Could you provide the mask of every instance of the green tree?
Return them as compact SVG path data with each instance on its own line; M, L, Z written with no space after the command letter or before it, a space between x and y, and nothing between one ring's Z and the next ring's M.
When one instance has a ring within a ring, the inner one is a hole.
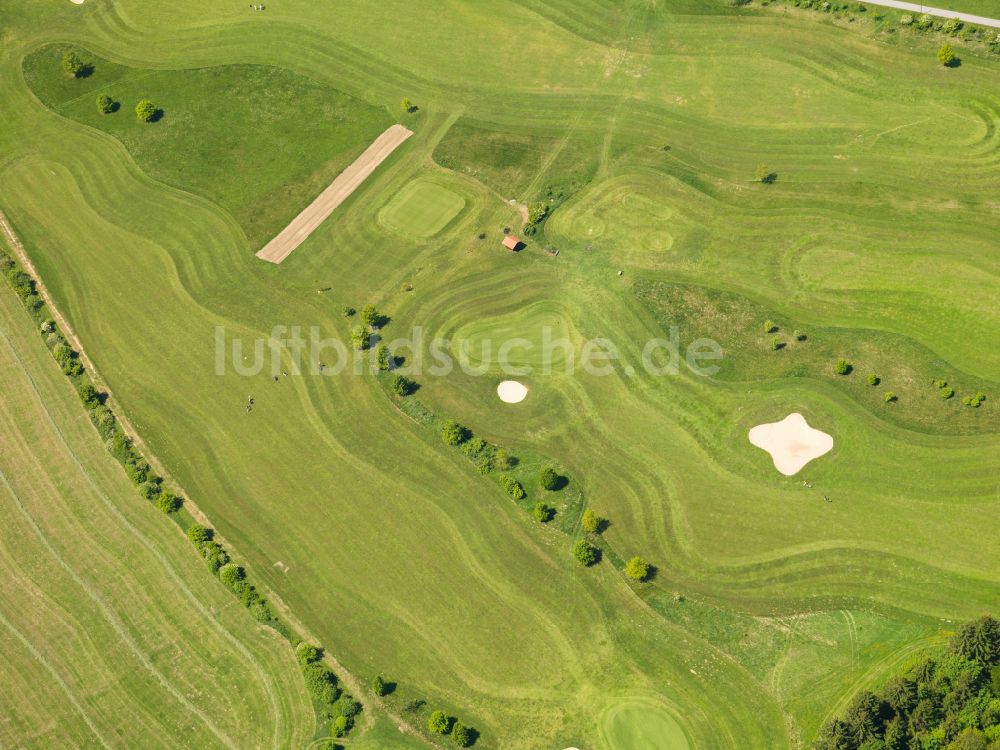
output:
M591 566L598 562L600 558L600 550L585 539L580 539L575 544L573 550L573 555L578 562L585 566Z
M382 676L380 675L373 680L372 687L373 691L377 696L382 697L388 694L388 685Z
M768 334L777 332L779 330L778 327L772 320L769 319L764 322L764 332Z
M869 374L868 381L871 386L877 386L881 382L880 377L874 372Z
M537 501L533 509L532 513L535 519L543 523L546 523L552 520L556 512L555 508L552 507L541 501Z
M437 734L442 735L447 733L450 723L448 718L444 711L440 710L436 710L431 714L427 725L430 732Z
M304 641L298 644L295 649L295 655L301 666L314 662L319 661L322 655L320 649L314 645Z
M83 61L76 52L69 51L64 54L62 58L62 67L64 72L69 76L75 78L80 77L86 67Z
M391 385L393 392L400 396L406 396L413 392L415 384L412 380L398 373L392 376Z
M190 525L186 532L187 537L195 546L200 547L211 539L211 533L209 529L198 523Z
M137 104L135 108L135 113L138 119L142 122L151 122L157 113L157 108L150 99L142 99Z
M382 316L374 306L370 304L366 304L361 309L359 313L361 319L364 324L370 327L376 327L381 321Z
M97 111L103 114L109 114L113 112L115 108L115 104L111 97L103 93L102 95L98 96L96 101Z
M452 729L452 737L453 741L458 747L465 748L472 745L474 738L473 731L460 722L456 722Z
M835 369L836 374L841 375L846 375L850 373L852 369L852 367L846 359L841 359L836 362Z
M952 639L952 650L968 660L976 662L985 666L989 666L1000 663L1000 621L990 616L985 616L975 621L965 624Z
M413 112L415 108L412 102L409 98L405 97L401 100L400 106L403 111L408 113Z
M235 563L228 563L219 570L219 577L223 584L230 588L234 588L239 582L245 580L245 570Z
M444 442L449 445L455 446L459 445L469 439L472 435L470 430L454 420L447 420L443 425L441 431L441 435Z
M82 383L78 389L78 394L82 403L90 410L101 405L101 395L91 383Z
M947 43L940 47L937 53L938 60L945 66L949 66L953 64L956 57L953 49L950 44Z
M390 355L388 347L384 344L379 344L376 350L376 367L381 371L389 371L394 364L394 358Z
M587 508L582 515L581 522L581 526L584 532L592 534L601 533L606 519L602 518L591 509Z
M168 514L179 510L182 505L182 499L168 491L163 491L159 496L156 502L157 508L163 512Z
M348 732L353 721L348 717L341 715L334 719L331 725L331 733L338 738L344 737Z
M327 667L317 662L312 662L303 667L303 675L307 691L313 699L320 703L327 704L333 703L337 698L338 691L336 677Z
M897 395L891 391L887 391L884 395L885 402L889 403L893 402L897 400Z
M636 581L644 581L649 577L651 570L651 565L640 557L636 556L628 561L624 569L625 575L629 578Z
M498 482L504 489L515 501L523 499L526 495L523 487L519 481L507 474L500 474L498 477Z
M540 482L542 487L546 490L556 490L560 485L560 475L551 467L545 467L540 474Z
M371 336L367 327L358 325L352 328L350 334L351 342L354 347L359 350L366 350L370 347L371 341Z

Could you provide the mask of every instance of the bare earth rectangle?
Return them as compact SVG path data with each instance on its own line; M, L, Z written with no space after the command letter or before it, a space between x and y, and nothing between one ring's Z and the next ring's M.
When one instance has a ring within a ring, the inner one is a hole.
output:
M280 263L289 255L345 200L352 194L397 147L414 133L398 123L387 128L362 154L334 179L327 188L286 227L256 254L259 258L274 263Z

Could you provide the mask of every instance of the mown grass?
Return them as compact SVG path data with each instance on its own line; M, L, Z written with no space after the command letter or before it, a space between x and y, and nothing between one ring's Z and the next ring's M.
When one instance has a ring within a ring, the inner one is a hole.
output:
M805 745L832 705L949 627L942 619L975 616L998 600L1000 581L983 561L996 558L997 430L970 422L993 412L919 401L917 386L896 404L868 403L872 390L824 375L825 346L864 353L876 367L901 362L919 379L938 367L955 383L977 378L990 396L998 367L994 207L998 72L988 60L970 54L960 69L942 70L931 39L882 40L822 22L826 17L692 3L472 3L442 22L437 6L389 1L375 14L368 3L342 2L336 19L314 4L293 0L262 15L183 0L149 9L126 0L114 17L101 4L11 10L11 42L1 54L0 100L13 118L0 140L10 158L0 175L5 205L54 293L143 435L223 534L351 671L366 680L387 672L407 698L440 705L481 729L483 747L590 746L601 742L597 720L614 701L650 695L675 716L691 747L784 747ZM287 67L378 107L409 95L422 109L411 148L377 174L281 268L252 263L224 208L144 179L115 142L34 106L18 76L21 60L47 38L73 38L153 69L255 63ZM593 508L610 520L602 563L585 570L570 557L574 537L537 523L432 430L403 416L372 376L253 378L215 374L215 325L246 339L268 335L275 324L316 326L346 338L342 306L375 302L392 317L391 337L419 324L428 335L539 339L538 326L554 319L574 342L608 336L624 358L602 379L538 372L524 376L530 396L513 410L496 399L497 373L420 378L425 415L454 417L491 442L563 466ZM675 311L691 323L685 342L711 327L730 347L722 378L652 378L626 372ZM383 231L378 214L403 186L430 173L471 198L467 213L428 244ZM747 444L746 429L796 410L835 436L835 451L806 469L815 489L776 475L766 455ZM502 199L546 200L548 185L566 186L541 234L518 256L498 248L499 231L518 217ZM758 313L811 335L799 350L768 351ZM652 583L628 585L617 568L636 553L658 566ZM637 299L636 280L664 289L711 289L704 301L672 293ZM752 182L760 162L779 174L772 186ZM648 219L674 242L649 247ZM606 222L599 239L582 236L597 219ZM406 12L409 24L385 24L383 18ZM257 398L252 416L241 410L249 392Z
M0 597L0 636L4 642L7 722L0 732L4 744L21 747L86 746L97 744L163 746L194 743L204 747L295 745L311 737L314 720L288 645L257 626L236 601L216 583L174 525L139 497L84 415L76 395L52 358L18 300L5 284L0 295L0 365L6 382L0 415L6 446L0 464L0 493L6 516L0 549L8 575Z

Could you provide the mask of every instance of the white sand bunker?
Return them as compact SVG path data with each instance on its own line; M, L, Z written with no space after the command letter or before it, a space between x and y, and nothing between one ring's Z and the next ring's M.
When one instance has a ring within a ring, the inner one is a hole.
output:
M71 0L71 2L78 5L82 5L83 4L85 0Z
M497 388L497 393L500 399L506 403L518 403L524 400L528 392L527 387L517 381L507 380L500 383Z
M752 444L770 453L776 469L787 477L797 473L809 462L829 452L833 447L833 439L831 435L810 427L804 417L798 413L792 413L780 422L762 424L754 427L749 432L749 439Z

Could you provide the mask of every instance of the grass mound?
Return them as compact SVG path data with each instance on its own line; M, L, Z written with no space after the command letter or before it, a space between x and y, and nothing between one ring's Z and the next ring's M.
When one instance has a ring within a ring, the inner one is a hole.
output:
M76 46L48 45L27 56L23 65L25 80L40 100L63 116L104 131L120 141L144 171L157 180L200 195L228 210L238 220L254 249L264 244L301 210L391 122L387 112L345 94L332 87L280 68L260 65L232 65L186 70L158 70L134 68L110 62ZM60 62L64 53L73 50L92 68L87 76L73 80L63 73ZM148 97L159 111L152 122L142 122L133 114L137 102ZM95 105L98 95L111 97L114 110L105 114Z

